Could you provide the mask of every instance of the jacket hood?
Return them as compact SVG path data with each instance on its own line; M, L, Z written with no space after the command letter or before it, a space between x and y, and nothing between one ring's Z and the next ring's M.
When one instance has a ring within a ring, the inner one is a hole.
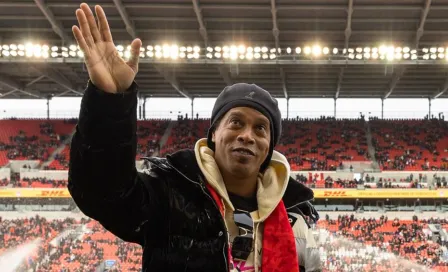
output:
M280 202L286 190L290 174L290 167L286 158L281 154L275 151L274 152L267 168L263 174L259 173L257 180L258 219L253 219L256 221L263 221L270 215ZM199 139L194 147L196 161L207 182L212 186L221 197L227 206L234 212L234 208L227 193L226 187L218 166L214 157L214 151L207 146L207 139Z

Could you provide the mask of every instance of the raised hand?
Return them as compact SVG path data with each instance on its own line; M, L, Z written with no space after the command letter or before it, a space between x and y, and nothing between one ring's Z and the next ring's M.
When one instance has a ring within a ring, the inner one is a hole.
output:
M99 6L94 6L98 21L97 23L90 8L86 3L82 3L76 11L76 15L79 26L73 26L72 29L74 35L80 48L83 52L90 79L95 86L106 92L113 93L122 92L128 89L131 85L138 71L138 65L140 50L142 43L140 39L135 39L131 44L131 56L127 62L119 56L114 44L107 19L103 9Z

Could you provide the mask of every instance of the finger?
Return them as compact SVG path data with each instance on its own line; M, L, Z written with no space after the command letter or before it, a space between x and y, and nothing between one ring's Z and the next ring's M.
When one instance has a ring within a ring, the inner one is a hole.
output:
M80 29L76 26L73 26L72 29L72 31L77 42L80 48L83 52L86 57L88 56L89 52L89 47L88 47L84 38L82 34Z
M86 3L83 3L80 5L82 10L83 10L87 20L90 30L90 31L95 42L100 41L101 41L101 36L97 26L96 21L90 8Z
M104 41L109 42L113 42L113 40L109 25L104 11L101 6L98 5L94 7L97 15L100 32L101 35Z
M138 65L140 52L140 48L142 45L142 43L140 39L135 39L131 44L131 54L129 59L127 63L134 71L136 74L138 71Z
M77 17L80 28L80 29L85 40L87 45L91 46L94 45L94 40L91 34L89 26L85 15L83 10L79 9L76 12L76 17Z

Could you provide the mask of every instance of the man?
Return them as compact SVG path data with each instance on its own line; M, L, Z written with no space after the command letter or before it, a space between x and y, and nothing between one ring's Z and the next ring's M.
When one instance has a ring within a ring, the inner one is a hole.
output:
M78 207L87 215L97 220L107 229L125 241L137 243L143 246L143 271L262 271L273 272L320 271L320 259L314 240L305 217L317 221L318 215L309 202L313 197L313 191L290 178L290 167L285 157L273 149L281 135L281 116L276 100L266 91L255 85L238 84L225 88L216 101L211 118L211 125L207 139L198 140L193 150L182 150L163 158L146 158L150 163L150 169L138 174L135 166L136 146L136 124L137 86L134 79L138 69L138 59L141 41L137 39L131 43L132 55L128 63L120 58L116 51L104 12L99 5L95 7L98 24L87 4L82 4L76 13L80 27L73 26L74 35L85 56L85 61L90 77L81 105L79 120L71 146L68 188Z

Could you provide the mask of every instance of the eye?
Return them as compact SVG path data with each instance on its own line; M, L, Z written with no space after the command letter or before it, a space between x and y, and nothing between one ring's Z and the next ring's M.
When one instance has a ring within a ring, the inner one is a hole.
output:
M239 119L231 119L230 123L233 125L240 125L241 123Z
M258 125L257 128L262 131L265 131L267 129L265 125Z

